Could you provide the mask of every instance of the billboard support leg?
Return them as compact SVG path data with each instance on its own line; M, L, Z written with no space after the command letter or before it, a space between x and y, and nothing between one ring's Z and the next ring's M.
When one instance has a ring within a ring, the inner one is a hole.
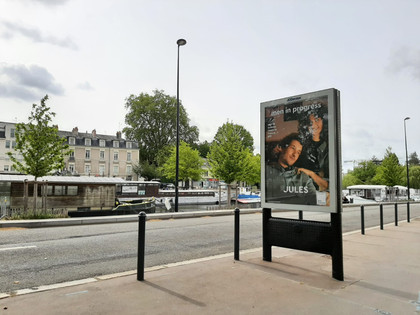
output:
M332 253L332 274L333 278L340 281L344 280L343 261L343 257L342 234L342 212L336 213L331 213L331 225L333 234Z

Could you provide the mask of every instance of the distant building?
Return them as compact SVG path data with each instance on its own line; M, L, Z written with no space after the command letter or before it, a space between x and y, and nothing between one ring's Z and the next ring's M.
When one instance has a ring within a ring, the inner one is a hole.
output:
M97 134L95 129L90 133L81 133L76 126L72 131L58 131L59 135L64 138L72 150L71 155L65 158L65 167L62 171L64 175L82 175L91 176L120 177L127 180L137 180L137 176L133 171L133 166L139 162L139 152L137 142L124 139L121 136L121 132L117 132L116 136L105 135ZM12 162L6 152L13 152L16 144L15 139L15 133L16 129L14 123L0 122L0 173L16 173L12 166ZM18 159L22 157L17 156Z
M16 173L13 168L12 162L7 154L9 152L13 152L16 145L15 133L16 131L15 124L6 122L0 122L0 173ZM19 159L19 156L16 157Z

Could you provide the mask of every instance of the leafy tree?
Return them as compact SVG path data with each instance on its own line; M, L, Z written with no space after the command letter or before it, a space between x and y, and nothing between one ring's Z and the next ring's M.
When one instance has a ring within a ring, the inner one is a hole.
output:
M372 181L376 174L377 169L378 167L376 161L376 157L375 160L374 159L359 162L357 167L355 167L351 173L359 182L359 184L372 184Z
M392 152L392 148L388 147L381 165L377 169L377 173L373 179L374 184L380 184L390 186L401 185L403 184L404 168L399 162L398 158L395 153Z
M420 189L420 166L417 165L409 167L409 174L410 184L410 188L419 189ZM407 185L406 177L406 173L405 171L404 180L405 185Z
M44 176L54 171L63 169L65 165L64 157L70 154L69 146L65 143L66 139L59 136L57 127L51 125L52 119L55 115L46 104L48 98L47 94L41 101L40 105L33 104L31 114L28 118L29 124L19 123L16 126L16 145L15 150L22 156L23 160L18 160L10 151L8 154L13 163L14 168L20 173L33 175L35 177L34 192L34 210L36 210L37 184L37 178Z
M248 156L247 157L248 161L246 161L247 167L245 167L240 180L246 182L251 185L258 184L261 182L261 157L259 154L255 155L249 152Z
M179 147L179 179L183 181L189 186L189 180L197 181L201 179L202 172L203 172L202 168L204 161L200 156L198 150L193 149L186 143L182 141ZM169 157L166 162L161 169L162 172L165 177L174 181L176 180L176 147L174 146Z
M149 164L149 162L145 161L141 162L137 163L139 164L133 166L133 171L140 177L146 178L144 179L146 180L151 180L160 177L160 173L157 167L153 164Z
M409 154L408 161L409 165L412 166L416 165L420 165L420 161L416 152L412 152L414 153Z
M231 184L236 181L240 181L246 179L245 174L252 172L252 165L250 155L252 156L250 149L253 144L253 139L249 132L241 126L228 122L219 128L210 147L210 151L208 155L208 160L211 167L211 172L215 177L224 181L228 184L228 201L231 197Z
M123 130L127 138L136 140L139 144L140 156L140 160L158 165L157 160L158 151L167 146L176 144L176 139L177 101L175 97L164 94L165 91L155 90L152 95L145 93L138 95L130 95L126 100L125 108L129 110L125 117L125 121L128 126ZM190 126L190 121L185 109L180 102L179 127L180 140L184 141L189 144L197 143L198 139L199 133L197 126Z
M354 176L352 172L349 172L349 173L343 176L342 181L342 185L343 189L345 189L349 186L363 184L363 183L360 179L355 176Z
M208 153L210 150L210 143L209 143L206 141L200 143L191 145L193 149L197 149L199 151L200 155L202 158L206 158Z

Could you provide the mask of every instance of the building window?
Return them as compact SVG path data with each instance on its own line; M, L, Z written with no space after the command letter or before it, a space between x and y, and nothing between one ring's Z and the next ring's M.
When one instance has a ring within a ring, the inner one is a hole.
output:
M69 141L68 139L69 143L69 145L75 145L75 138L73 137L69 137Z
M131 158L132 156L131 152L127 152L127 162L131 162Z
M10 140L6 140L5 145L6 148L10 148Z
M54 195L59 196L64 195L65 193L65 186L60 186L56 185L58 186L54 186Z
M85 154L85 159L90 160L91 156L90 153L91 153L89 149L86 149Z
M127 142L126 144L126 148L129 149L133 148L132 147L132 142Z
M85 138L85 146L91 146L91 139L89 138Z
M10 137L13 138L15 137L15 130L16 129L12 128L10 130Z
M102 150L100 152L100 160L105 160L105 152L106 151Z
M99 141L99 146L101 147L105 147L105 140L101 139Z
M132 166L131 165L127 165L126 169L126 173L127 175L131 175L132 173Z
M90 175L91 171L91 165L89 164L85 164L85 173L86 175Z
M4 165L4 171L7 171L5 172L9 171L9 165Z
M67 195L76 196L77 196L78 190L78 186L67 186Z
M104 176L105 174L105 165L101 164L99 166L99 174L100 176Z
M69 172L73 174L75 171L75 165L73 164L69 164L68 168Z
M119 155L118 151L114 151L114 161L118 161L119 157Z
M119 171L119 166L117 165L116 164L113 168L113 175L118 175Z
M119 146L119 141L113 141L113 146L114 148L118 148Z
M12 148L14 149L16 146L16 141L12 141Z

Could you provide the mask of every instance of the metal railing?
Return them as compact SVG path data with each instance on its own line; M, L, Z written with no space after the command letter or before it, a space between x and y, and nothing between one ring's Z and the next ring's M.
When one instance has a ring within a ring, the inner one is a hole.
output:
M395 226L398 226L398 205L406 205L407 221L409 224L410 222L410 202L402 203L392 203L386 202L388 203L380 203L379 206L379 211L380 229L383 230L384 228L384 213L383 206L386 205L394 205L394 216ZM365 236L365 207L369 207L378 206L378 204L362 204L364 205L360 205L361 227L361 234Z

